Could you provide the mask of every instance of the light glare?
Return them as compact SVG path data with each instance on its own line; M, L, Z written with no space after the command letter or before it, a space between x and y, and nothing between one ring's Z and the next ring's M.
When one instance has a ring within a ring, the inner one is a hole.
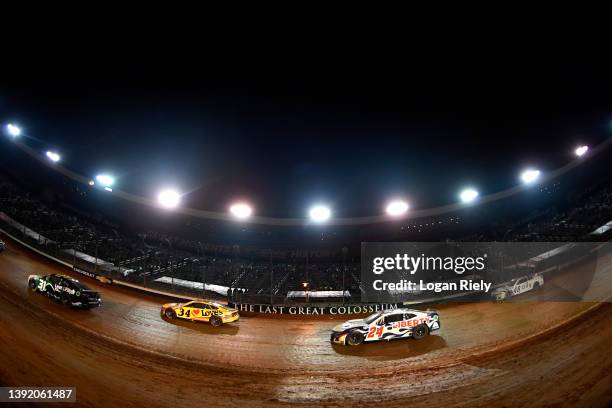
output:
M108 175L97 175L96 177L96 181L98 181L102 186L109 187L113 185L114 183L114 178Z
M9 123L6 127L7 131L11 136L16 137L20 136L21 134L21 129L16 125Z
M387 214L391 216L400 216L404 214L408 211L409 207L408 203L404 201L398 200L390 202L387 206L386 209Z
M249 217L252 213L252 209L248 204L244 203L235 203L237 204L233 204L230 208L230 211L236 218L241 219L245 219Z
M52 162L59 162L61 158L59 154L55 152L49 151L48 152L47 150L46 155Z
M589 148L586 144L575 149L575 152L576 156L580 157L586 154L589 149Z
M318 205L311 208L309 214L311 219L316 222L323 222L327 221L330 217L331 215L331 211L328 207L320 205Z
M529 184L534 182L538 179L540 175L540 171L539 170L531 169L527 169L529 170L525 170L521 175L521 179L525 184Z
M177 207L180 201L180 194L173 190L165 190L160 192L158 196L158 201L161 206L168 209Z
M460 198L462 202L467 203L474 201L478 196L479 195L478 191L477 191L473 189L464 189L460 194Z

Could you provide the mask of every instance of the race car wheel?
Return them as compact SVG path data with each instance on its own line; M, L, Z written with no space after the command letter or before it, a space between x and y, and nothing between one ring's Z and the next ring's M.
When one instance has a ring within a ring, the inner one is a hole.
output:
M66 306L70 305L70 298L68 294L68 293L64 292L61 296L60 299L62 304Z
M37 285L35 281L36 280L32 280L34 279L30 280L28 285L30 289L32 292L36 292L37 290Z
M212 316L210 319L210 324L215 327L221 326L223 324L222 319L218 316Z
M176 315L173 309L169 308L165 310L164 314L166 318L171 319L175 318L176 316Z
M428 327L424 324L420 324L413 329L413 332L412 337L417 340L421 339L427 336L429 332L429 331Z
M355 346L361 344L364 340L364 335L361 333L357 331L352 331L347 335L346 340L347 344L353 346Z
M505 291L503 292L502 292L496 296L496 300L498 303L502 303L507 299L510 297L509 292Z

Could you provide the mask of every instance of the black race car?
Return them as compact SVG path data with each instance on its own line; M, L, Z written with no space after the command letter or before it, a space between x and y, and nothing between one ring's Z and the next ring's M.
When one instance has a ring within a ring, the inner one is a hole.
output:
M99 293L90 289L79 281L71 277L57 274L45 275L47 276L31 275L28 278L28 286L34 292L39 292L44 293L49 297L59 301L65 305L86 308L91 308L101 306L101 299Z

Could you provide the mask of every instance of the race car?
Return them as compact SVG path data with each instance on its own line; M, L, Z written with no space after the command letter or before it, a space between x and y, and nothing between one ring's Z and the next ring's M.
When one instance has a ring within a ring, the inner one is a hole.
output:
M6 243L5 245L4 241L0 240L0 252L4 251L6 248Z
M496 288L491 294L497 301L502 301L525 292L540 288L544 285L544 280L542 274L535 274L531 276L526 276L511 280L510 282Z
M56 274L46 275L47 276L31 275L28 278L28 287L34 292L39 292L44 293L49 297L61 302L63 305L85 308L91 308L101 306L101 298L99 293L90 289L85 285L73 278L68 276Z
M391 340L410 337L418 340L424 338L431 332L440 329L440 321L438 312L433 310L421 311L410 309L396 309L392 310L379 311L363 319L358 319L350 320L333 328L331 335L331 342L335 344L356 346L364 342L370 342L384 340Z
M237 310L218 303L201 300L197 300L184 303L170 303L162 305L161 312L161 316L169 319L178 318L196 321L208 322L213 326L217 327L225 323L231 323L239 320L239 314Z

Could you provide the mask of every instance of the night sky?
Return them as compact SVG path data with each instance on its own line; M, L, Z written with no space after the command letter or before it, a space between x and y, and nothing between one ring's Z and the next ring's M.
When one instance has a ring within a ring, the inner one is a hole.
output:
M117 188L153 198L161 187L171 186L188 193L183 204L201 209L225 211L231 201L242 198L252 202L258 215L282 217L304 217L310 205L320 201L331 205L335 216L362 216L382 213L385 201L391 197L406 197L414 209L454 203L461 188L470 184L486 194L518 184L518 174L527 164L551 170L571 160L573 150L579 143L596 145L611 134L612 98L591 88L572 87L572 91L539 92L485 83L472 89L469 82L459 88L426 88L418 78L386 79L382 76L316 80L297 77L289 79L245 79L239 76L203 74L199 75L151 75L113 80L4 80L0 82L0 120L20 123L26 134L39 140L28 140L32 145L55 148L62 154L64 166L89 176L105 171L117 176Z

